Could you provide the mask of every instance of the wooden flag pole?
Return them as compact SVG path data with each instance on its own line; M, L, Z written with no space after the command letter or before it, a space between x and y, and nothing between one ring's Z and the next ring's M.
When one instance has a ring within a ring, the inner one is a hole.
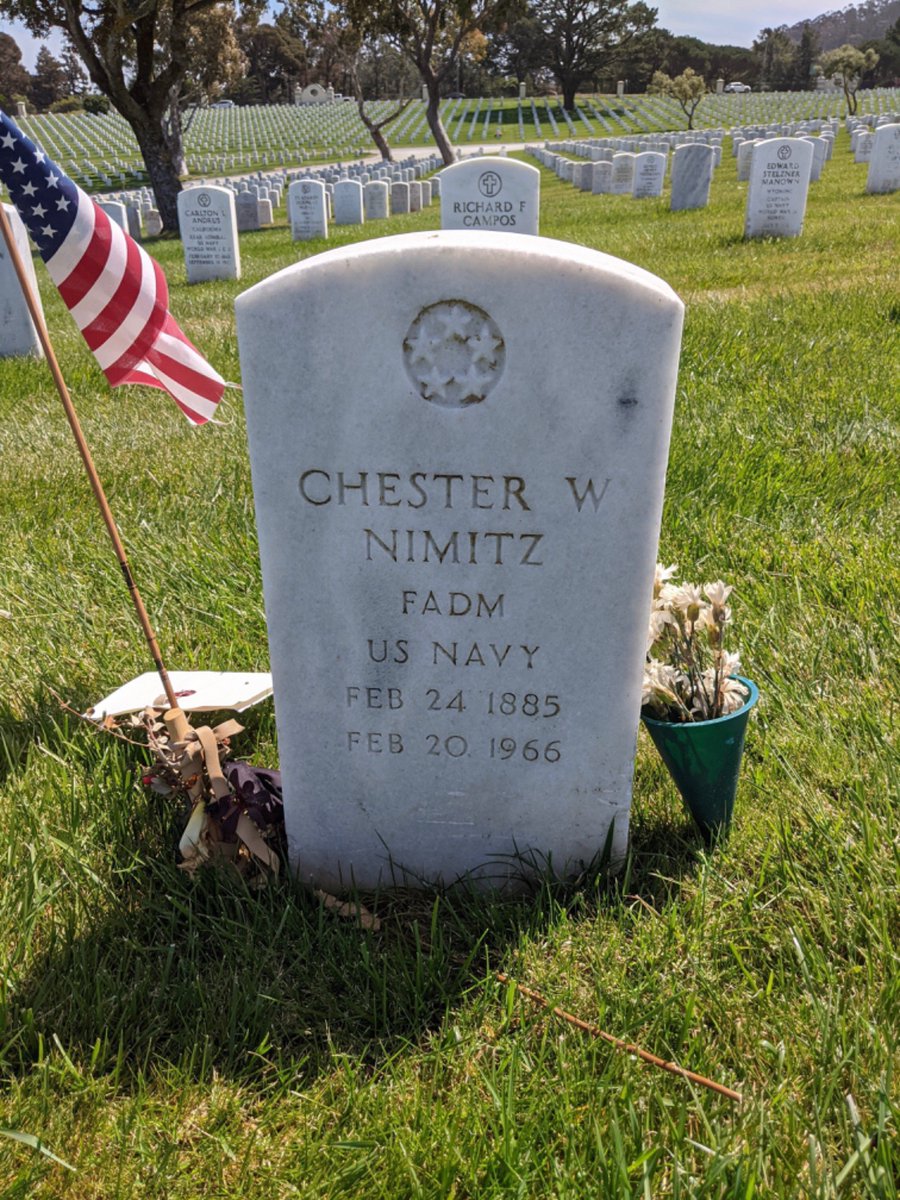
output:
M145 607L131 572L125 549L73 405L54 352L44 320L28 279L4 206L0 202L0 228L36 330L107 530L112 541L118 561L170 708L180 711L176 697Z

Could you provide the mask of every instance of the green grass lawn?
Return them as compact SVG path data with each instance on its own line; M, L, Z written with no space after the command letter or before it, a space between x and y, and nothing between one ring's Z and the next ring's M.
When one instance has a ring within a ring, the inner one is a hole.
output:
M400 892L366 898L383 920L380 933L359 931L288 880L255 894L226 872L210 870L192 882L175 868L176 815L139 783L142 754L67 717L52 693L79 708L148 666L146 653L45 365L0 360L0 663L0 1126L36 1136L74 1172L23 1144L0 1137L0 1197L85 1200L472 1197L884 1198L897 1196L898 938L898 637L898 196L867 196L843 132L821 182L812 185L803 237L788 241L741 241L745 193L727 149L708 211L669 214L665 201L583 196L542 171L542 233L609 252L657 272L686 299L687 313L660 552L689 578L729 580L743 664L763 696L749 732L732 839L709 852L694 834L652 745L642 732L636 765L630 858L621 878L545 884L526 897ZM109 390L39 264L45 308L66 374L170 667L264 670L267 650L240 393L227 394L220 425L192 431L167 399L147 389ZM295 246L285 224L242 237L243 281L188 287L177 241L151 244L170 280L172 312L227 379L239 380L232 301L243 288L298 259L362 237L438 227L438 206L429 211ZM744 1093L738 1105L590 1039L495 982L500 970L592 1023ZM277 760L271 707L252 713L242 749L262 764Z

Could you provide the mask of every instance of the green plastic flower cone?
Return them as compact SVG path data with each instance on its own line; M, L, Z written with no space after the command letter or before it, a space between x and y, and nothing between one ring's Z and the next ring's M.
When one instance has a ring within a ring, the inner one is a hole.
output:
M731 824L748 718L759 697L757 686L744 677L734 676L749 691L745 704L735 712L713 720L679 723L662 721L644 716L643 721L697 826L709 840L727 833Z

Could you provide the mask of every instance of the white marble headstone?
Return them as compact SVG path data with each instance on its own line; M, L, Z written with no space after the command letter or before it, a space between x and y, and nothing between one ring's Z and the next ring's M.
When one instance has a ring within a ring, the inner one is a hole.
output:
M799 236L802 230L813 156L813 145L801 138L778 138L758 142L754 145L746 207L744 237L786 237Z
M868 171L866 189L867 193L885 193L900 190L900 124L894 123L880 126L875 133Z
M204 186L187 189L180 192L177 199L179 226L183 246L188 283L194 283L220 279L240 279L241 268L234 195L228 188L214 186Z
M665 283L637 267L577 245L515 235L441 230L372 240L313 257L273 276L237 298L236 313L275 693L287 828L293 860L302 877L326 887L451 880L468 871L499 883L522 870L514 855L535 856L560 874L579 869L608 845L617 861L625 853L643 662L684 306Z
M236 216L238 232L254 231L260 229L259 204L255 194L249 191L245 191L238 194L236 198Z
M360 224L364 222L363 196L363 186L355 180L344 179L335 184L333 200L334 206L334 220L336 225L355 224Z
M636 155L634 159L634 171L632 187L632 197L637 198L653 198L662 195L667 161L666 155L653 151L646 151Z
M715 159L715 149L711 146L697 143L681 145L675 151L672 162L671 194L670 207L673 212L708 206Z
M450 165L441 172L441 224L443 229L490 230L537 235L539 227L540 185L540 171L531 165L507 158L484 156Z
M125 204L119 201L99 201L98 203L103 212L122 229L128 233L128 219Z
M627 195L631 193L633 184L635 155L630 152L621 152L615 154L612 161L612 170L610 190L611 194L622 195Z
M288 206L292 237L294 241L328 237L328 200L325 184L319 180L304 179L290 183L288 191Z
M43 358L43 352L17 275L4 238L0 235L0 357L13 357L31 355ZM3 207L12 228L14 242L39 309L43 313L27 231L15 208L4 203Z

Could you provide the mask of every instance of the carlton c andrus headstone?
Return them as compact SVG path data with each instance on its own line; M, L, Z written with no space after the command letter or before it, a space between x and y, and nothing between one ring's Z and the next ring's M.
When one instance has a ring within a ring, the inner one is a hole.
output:
M578 245L500 233L433 231L369 241L316 256L278 273L237 298L237 324L268 624L287 827L293 861L303 878L327 886L452 880L467 872L497 883L519 874L530 857L562 874L579 869L608 847L617 861L625 852L642 674L684 306L665 283L639 268Z
M177 203L180 235L182 239L188 283L195 283L221 279L239 279L241 271L240 255L234 195L229 189L217 186L187 188L178 194Z
M539 227L540 173L536 167L507 158L482 156L447 166L441 173L441 225L443 229L490 230L537 235Z

